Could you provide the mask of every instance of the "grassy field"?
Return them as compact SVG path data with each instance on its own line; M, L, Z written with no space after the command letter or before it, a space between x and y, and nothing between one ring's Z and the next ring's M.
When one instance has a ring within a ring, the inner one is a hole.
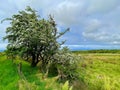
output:
M25 78L22 78L19 76L17 66L18 68L18 63L21 62L21 60L17 60L13 62L15 63L12 62L12 60L6 59L6 56L0 53L0 90L61 90L60 88L64 85L59 85L56 81L57 77L49 78L45 79L41 78L43 77L41 73L40 72L38 67L34 68L31 68L29 64L30 63L28 63L24 61L22 61L22 65L22 69L23 75Z
M82 58L82 60L79 66L79 74L82 81L86 84L86 88L83 89L90 90L120 90L120 54L103 53L93 53L93 54L88 53L86 54L80 54Z
M120 90L120 54L102 53L85 53L87 54L81 53L75 53L80 56L82 56L81 57L78 70L80 79L80 83L74 83L76 88L76 90ZM17 63L21 62L19 61L21 60L16 60L15 62L16 64L12 63L12 61L5 58L7 57L2 53L0 56L0 90L61 90L61 84L60 84L56 82L55 83L56 77L49 78L45 79L43 79L38 67L34 68L31 68L28 62L22 61L22 70L25 77L25 79L21 79L21 78L18 74L17 68Z

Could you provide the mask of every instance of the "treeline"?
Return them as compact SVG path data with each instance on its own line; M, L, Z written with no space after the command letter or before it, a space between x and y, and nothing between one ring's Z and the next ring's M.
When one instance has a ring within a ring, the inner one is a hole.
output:
M72 52L77 54L78 53L120 53L120 50L116 49L109 50L107 49L102 49L98 50L86 50L76 51L72 51Z

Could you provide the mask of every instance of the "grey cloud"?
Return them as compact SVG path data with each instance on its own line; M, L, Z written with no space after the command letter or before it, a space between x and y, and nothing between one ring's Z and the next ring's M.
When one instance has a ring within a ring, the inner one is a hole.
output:
M86 39L91 39L97 42L100 42L110 44L119 44L120 42L120 31L118 31L116 27L110 28L112 27L106 27L102 28L102 27L97 29L99 30L96 32L90 31L92 32L85 32L83 33L84 37L88 38Z
M71 1L67 0L65 1L64 1L60 3L55 7L53 7L47 10L49 11L46 12L53 14L54 15L56 20L62 25L66 25L65 26L67 25L68 26L79 23L81 14L83 9L83 5L84 6L82 2L80 3L81 2L76 0L77 2L74 1L73 3L73 0L69 0Z
M120 11L120 0L18 0L6 0L8 1L2 0L0 4L0 19L2 19L10 16L16 13L20 10L24 10L25 7L29 5L33 8L37 10L40 15L42 14L42 17L47 17L47 15L52 14L55 18L56 21L58 25L60 24L61 26L70 27L71 29L71 31L69 35L67 33L65 37L61 38L63 39L67 39L68 40L67 44L71 44L75 43L77 44L81 44L80 41L83 42L83 41L90 42L95 42L95 44L98 42L106 42L110 44L118 44L120 41L119 33L120 33ZM7 26L7 24L4 24L4 26L0 26L0 35L3 36L4 36L5 29ZM59 31L61 31L61 27L60 26Z
M120 4L120 1L118 0L88 0L90 1L86 0L87 1L89 2L87 12L90 13L105 13L111 11L112 8L114 10L116 7L117 6Z

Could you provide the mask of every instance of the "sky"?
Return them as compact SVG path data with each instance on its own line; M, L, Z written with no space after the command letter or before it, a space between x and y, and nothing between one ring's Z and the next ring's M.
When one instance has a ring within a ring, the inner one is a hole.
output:
M5 18L11 17L14 14L18 13L18 11L23 10L27 7L25 6L32 6L30 7L38 11L37 14L41 16L41 18L45 18L47 19L49 14L51 14L54 18L57 24L58 30L61 31L62 31L67 28L70 28L70 32L68 32L63 36L61 37L59 41L64 40L66 40L66 43L62 46L68 46L71 50L75 50L94 49L120 49L120 0L1 0L0 3L0 21L4 19ZM0 23L0 49L5 49L6 45L7 45L7 41L3 41L2 38L3 37L5 36L5 30L9 25L8 21L3 23Z

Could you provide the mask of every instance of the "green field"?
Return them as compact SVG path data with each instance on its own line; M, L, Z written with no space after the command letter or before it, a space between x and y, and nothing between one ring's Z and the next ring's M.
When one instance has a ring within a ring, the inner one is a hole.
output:
M80 64L79 73L81 80L83 80L83 81L86 85L87 86L87 90L120 90L120 54L103 53L89 53L85 54L79 54L81 55L83 60L82 61Z
M80 59L78 71L79 72L80 82L78 83L74 83L74 88L75 86L76 90L120 90L120 54L102 53L89 53L83 54L85 53L79 54L81 53L75 53L82 58L80 58ZM5 55L4 56L3 53L0 56L0 90L60 90L61 84L55 82L56 77L49 78L44 80L43 78L42 80L42 75L40 72L38 67L34 68L31 68L28 62L22 61L22 70L24 74L26 80L21 79L21 78L18 74L17 67L17 63L21 62L19 61L21 60L16 60L13 64L12 61L7 59ZM27 86L29 87L26 87Z
M56 88L58 88L63 87L56 82L56 77L49 78L45 79L42 78L42 74L40 72L38 67L34 68L30 67L30 64L27 62L20 60L19 59L14 61L14 62L13 64L12 60L7 59L6 57L7 56L2 53L0 53L0 90L60 90ZM24 77L25 78L20 77L20 75L18 73L18 69L17 69L19 61L20 62L22 62L22 70Z

